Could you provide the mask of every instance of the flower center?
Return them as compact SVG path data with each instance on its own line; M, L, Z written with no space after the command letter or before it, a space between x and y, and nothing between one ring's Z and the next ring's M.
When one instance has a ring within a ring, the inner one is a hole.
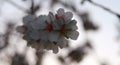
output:
M24 32L22 33L24 33L29 29L27 27L23 25L22 28L23 26Z
M67 32L65 26L66 25L63 25L60 30L60 33L65 36Z
M46 29L47 27L47 29L50 33L53 29L52 23L48 23Z
M55 17L56 15L56 19L60 19L60 15L59 17L56 13Z
M56 15L56 19L62 19L63 22L65 22L65 20L63 16L60 16Z

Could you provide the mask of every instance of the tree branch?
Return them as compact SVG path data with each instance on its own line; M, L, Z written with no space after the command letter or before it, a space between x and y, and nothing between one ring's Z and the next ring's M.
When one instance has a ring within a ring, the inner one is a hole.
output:
M35 14L34 7L34 2L35 1L31 0L31 5L30 10L30 14Z

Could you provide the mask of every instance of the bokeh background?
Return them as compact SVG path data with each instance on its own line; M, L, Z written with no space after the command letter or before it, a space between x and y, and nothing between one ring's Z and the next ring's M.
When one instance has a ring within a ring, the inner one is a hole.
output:
M0 0L0 65L119 65L120 63L120 15L120 0ZM77 20L77 22L78 30L80 34L77 40L73 40L69 39L69 43L66 48L60 49L58 53L56 54L52 53L52 51L47 51L39 52L39 53L33 48L27 46L27 42L26 41L22 39L22 35L16 31L16 27L23 24L22 21L23 17L29 14L36 14L37 16L45 14L47 15L50 11L54 13L56 13L56 12L59 8L63 8L66 10L64 11L69 11L73 13L74 14L73 19Z

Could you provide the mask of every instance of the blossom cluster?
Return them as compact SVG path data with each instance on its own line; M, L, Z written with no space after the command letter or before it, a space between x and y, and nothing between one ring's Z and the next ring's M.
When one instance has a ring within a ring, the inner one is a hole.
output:
M76 20L72 19L73 15L71 12L65 12L64 9L60 8L59 8L56 14L54 14L51 12L50 11L48 15L41 15L37 17L34 15L28 15L23 18L23 24L24 25L20 26L17 27L17 31L23 34L24 35L23 38L24 39L29 43L27 44L33 47L39 47L37 48L41 49L53 50L54 53L57 53L59 48L64 48L66 45L69 38L75 40L78 38L79 32L75 30L79 29L78 28L76 25L77 21L76 23ZM37 45L37 46L35 45L36 43Z

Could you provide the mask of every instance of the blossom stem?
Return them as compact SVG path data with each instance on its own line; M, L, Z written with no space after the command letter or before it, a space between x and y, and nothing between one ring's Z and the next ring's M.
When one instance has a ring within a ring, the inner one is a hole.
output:
M42 57L44 52L39 52L41 51L36 50L36 54L37 60L36 65L41 65L41 63Z
M30 10L30 14L35 14L34 9L34 2L35 1L31 0L31 5Z

